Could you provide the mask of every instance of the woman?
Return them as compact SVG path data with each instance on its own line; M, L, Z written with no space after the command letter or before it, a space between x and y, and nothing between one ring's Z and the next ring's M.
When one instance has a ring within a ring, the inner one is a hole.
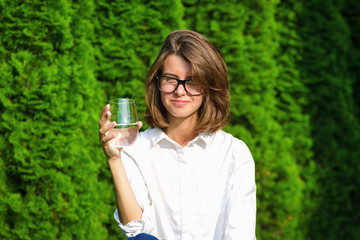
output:
M223 59L219 51L208 39L196 32L185 30L180 30L171 33L166 39L164 44L146 79L147 122L150 128L140 134L134 144L123 149L114 148L110 142L115 137L112 132L106 133L116 124L108 121L110 116L109 105L104 106L99 122L100 141L112 172L118 209L114 214L120 226L130 238L140 234L151 234L159 239L174 240L180 239L207 240L231 239L236 240L255 239L256 201L256 187L254 177L254 161L248 148L242 141L220 130L225 126L229 112L229 100L227 70Z

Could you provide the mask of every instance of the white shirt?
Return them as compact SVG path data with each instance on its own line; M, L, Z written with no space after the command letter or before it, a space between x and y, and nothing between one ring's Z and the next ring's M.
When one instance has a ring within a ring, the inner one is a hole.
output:
M184 147L182 147L166 135L162 130L155 128L150 128L144 132L140 133L134 144L129 147L123 149L121 157L132 188L143 211L142 219L133 221L123 226L120 222L116 210L114 215L120 226L128 236L134 236L142 232L154 235L159 239L174 240L255 240L256 202L255 165L250 152L244 142L221 130L214 133L201 133Z

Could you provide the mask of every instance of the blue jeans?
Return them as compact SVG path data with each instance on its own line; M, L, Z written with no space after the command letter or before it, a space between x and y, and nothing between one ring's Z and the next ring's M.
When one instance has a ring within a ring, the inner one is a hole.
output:
M159 239L154 236L148 234L142 233L134 237L129 237L128 240L157 240Z

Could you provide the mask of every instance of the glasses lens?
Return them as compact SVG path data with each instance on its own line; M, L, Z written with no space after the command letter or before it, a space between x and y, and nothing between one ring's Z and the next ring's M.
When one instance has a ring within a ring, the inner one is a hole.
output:
M169 93L173 92L176 88L178 83L176 79L171 78L167 77L159 77L159 86L161 91Z
M187 81L185 84L186 89L190 94L194 95L198 95L202 93L202 89L199 85L199 84L191 80L192 81Z

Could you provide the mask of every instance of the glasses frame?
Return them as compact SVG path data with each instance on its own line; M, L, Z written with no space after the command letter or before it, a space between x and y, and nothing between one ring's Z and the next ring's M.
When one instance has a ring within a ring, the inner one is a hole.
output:
M192 79L182 80L176 79L178 78L167 76L159 75L157 76L156 76L158 84L158 87L159 91L166 93L174 93L177 89L180 84L183 85L184 89L185 89L186 93L192 96L199 96L203 94L204 90L202 88L202 92L198 94L193 94L189 92L186 88L186 82L191 81L192 81ZM174 90L170 92L165 91L160 88L160 78L163 77L164 77L178 81L177 82L177 84Z

